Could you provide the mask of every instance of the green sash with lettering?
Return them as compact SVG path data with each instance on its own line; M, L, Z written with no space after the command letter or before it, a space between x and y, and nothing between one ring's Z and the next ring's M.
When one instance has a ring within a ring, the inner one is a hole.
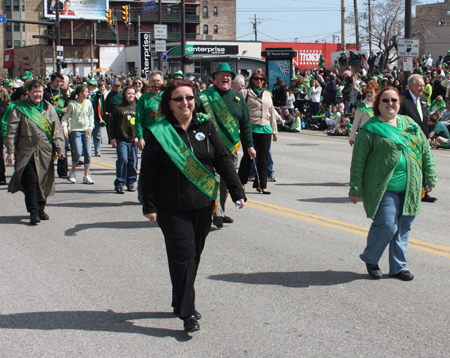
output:
M53 128L51 122L41 113L28 102L21 101L16 104L15 109L19 110L22 113L36 124L46 135L49 142L53 147Z
M203 165L194 155L178 134L172 125L162 116L161 119L149 128L155 137L169 157L181 172L201 191L213 200L217 199L219 183L216 180L214 175L207 169Z
M365 114L370 118L372 118L374 115L373 109L371 108L367 108L365 104L362 102L358 104L357 107L358 108Z
M211 118L226 148L233 154L240 148L240 139L238 126L235 120L218 93L213 87L210 87L198 94L207 113ZM218 118L223 126L226 132L219 126L217 122Z
M377 117L373 117L363 125L362 128L370 132L384 137L389 139L402 146L406 153L410 154L418 163L422 169L422 144L418 138L414 135L406 131L393 126L381 120ZM420 128L417 130L421 130ZM401 116L398 117L402 118Z

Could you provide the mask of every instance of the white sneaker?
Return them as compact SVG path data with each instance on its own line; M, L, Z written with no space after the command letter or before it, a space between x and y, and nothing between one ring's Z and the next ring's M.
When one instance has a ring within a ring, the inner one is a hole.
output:
M93 184L95 183L88 174L87 176L84 176L83 179L83 184Z
M76 172L71 170L69 172L69 176L68 181L72 183L76 183Z

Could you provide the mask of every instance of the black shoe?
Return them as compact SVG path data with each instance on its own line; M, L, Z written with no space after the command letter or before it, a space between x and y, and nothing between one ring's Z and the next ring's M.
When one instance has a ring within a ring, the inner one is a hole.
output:
M117 187L116 189L115 187L116 193L120 194L124 194L125 192L123 188L124 187Z
M397 278L404 281L410 281L414 279L414 275L408 270L403 270L396 274L390 276L393 278Z
M193 315L185 319L183 319L184 323L184 331L187 332L194 332L200 330L200 326L195 315Z
M218 228L222 228L223 226L223 218L219 216L213 216L213 218L212 223Z
M382 278L382 274L380 269L378 265L366 263L366 267L368 272L371 277L375 279L379 279Z
M7 185L7 184L6 180L0 180L0 185Z
M203 317L202 316L196 309L194 315L198 321L199 320ZM180 313L179 310L178 310L174 308L173 313L175 314L173 315L179 316Z
M223 220L223 223L227 223L229 224L234 222L234 219L231 218L225 215L222 220Z
M40 220L48 220L50 219L48 214L46 214L44 210L39 210L39 216Z
M427 192L424 197L422 199L423 202L427 202L434 203L437 199L438 198L431 197Z
M38 214L31 214L30 217L30 224L32 225L36 225L41 221Z

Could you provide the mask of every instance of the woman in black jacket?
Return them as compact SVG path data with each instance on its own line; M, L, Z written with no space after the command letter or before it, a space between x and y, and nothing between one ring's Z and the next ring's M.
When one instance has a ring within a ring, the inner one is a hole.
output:
M142 163L140 177L142 189L144 215L153 222L157 222L164 235L172 284L172 304L174 313L184 320L184 331L191 332L199 330L198 319L202 316L195 309L195 296L194 283L202 251L211 226L211 218L218 186L213 174L215 169L225 181L233 201L241 208L244 206L245 194L228 151L224 146L213 124L206 115L197 115L195 111L195 86L186 80L174 80L169 84L162 97L160 107L160 115L165 116L153 125L142 155Z
M276 107L280 107L283 111L284 107L285 109L287 96L286 91L286 86L281 77L276 77L276 82L273 88L272 92L273 100L273 105Z
M137 178L137 146L138 140L135 133L135 118L136 108L135 89L130 86L123 89L123 100L121 104L114 108L111 117L112 117L108 128L112 147L117 149L116 173L116 178L114 182L115 191L119 194L124 194L124 187L126 184L127 190L133 192L137 189L135 185Z

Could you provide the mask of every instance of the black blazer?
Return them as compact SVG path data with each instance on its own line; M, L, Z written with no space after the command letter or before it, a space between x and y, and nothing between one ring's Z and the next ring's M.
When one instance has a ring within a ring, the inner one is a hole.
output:
M401 94L402 102L403 102L399 110L399 114L408 116L412 118L421 128L427 138L429 138L428 115L427 108L423 106L423 103L426 103L427 100L422 96L420 97L421 107L422 107L423 121L422 122L415 103L409 91L407 91Z

